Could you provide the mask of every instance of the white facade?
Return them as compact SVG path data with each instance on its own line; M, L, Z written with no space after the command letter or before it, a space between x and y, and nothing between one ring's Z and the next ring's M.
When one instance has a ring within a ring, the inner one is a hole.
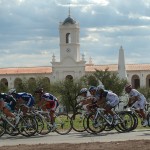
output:
M84 59L81 60L80 57L80 41L79 43L80 38L79 34L80 32L79 23L78 23L69 16L66 18L64 22L60 22L59 28L60 42L60 62L56 62L54 58L52 61L52 71L53 81L66 79L64 78L68 77L75 78L79 78L85 74L85 63L86 63Z

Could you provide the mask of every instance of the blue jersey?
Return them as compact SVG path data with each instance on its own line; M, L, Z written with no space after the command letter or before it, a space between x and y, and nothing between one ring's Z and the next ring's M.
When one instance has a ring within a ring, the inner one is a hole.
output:
M25 102L26 105L30 107L34 105L34 97L29 93L23 92L21 93L17 93L16 96L16 100L21 99Z
M2 100L6 103L5 104L7 103L7 106L9 106L11 110L14 110L16 105L16 99L12 96L5 93L0 93L0 100Z
M41 97L41 99L43 99L47 101L58 101L56 97L49 93L44 93Z

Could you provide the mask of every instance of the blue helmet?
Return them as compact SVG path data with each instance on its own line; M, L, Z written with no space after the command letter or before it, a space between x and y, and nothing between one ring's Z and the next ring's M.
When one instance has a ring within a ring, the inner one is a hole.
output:
M105 90L105 88L103 84L101 84L97 86L97 90L99 91L100 90Z
M8 93L10 95L16 93L16 89L13 88L9 90Z
M94 86L90 86L89 88L89 92L94 91L96 91L98 89Z
M80 90L80 94L85 93L89 92L88 91L88 89L87 88L83 88Z

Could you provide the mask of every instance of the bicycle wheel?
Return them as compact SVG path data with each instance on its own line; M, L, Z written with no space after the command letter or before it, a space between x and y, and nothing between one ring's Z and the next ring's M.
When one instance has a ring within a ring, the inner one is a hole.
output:
M87 121L88 115L85 115L84 118L83 122L83 126L86 132L87 130L88 133L92 133L92 131L90 131L89 127L88 129Z
M83 122L84 120L84 115L83 117L81 112L78 112L74 114L71 118L72 123L72 127L75 131L80 132L84 132L85 130Z
M57 114L55 120L56 127L55 131L59 134L63 135L67 134L72 130L72 126L71 117L66 114Z
M131 114L133 121L133 125L130 130L131 131L137 128L139 119L138 118L136 114L132 112L127 112Z
M37 132L38 128L37 121L31 116L25 116L21 117L21 118L18 124L18 128L20 132L21 135L28 137L32 136Z
M150 127L150 111L147 115L148 126Z
M102 132L105 128L106 121L100 116L98 116L95 120L95 113L92 113L88 116L87 121L87 125L90 131L92 131L94 133L98 133Z
M131 114L132 113L126 112L118 112L118 116L119 116L118 120L118 124L114 126L117 131L120 132L127 132L131 131L132 128L134 124L134 120L135 121Z
M11 135L11 136L16 136L19 135L20 133L17 127L15 127L15 120L11 120L11 121L9 120L11 124L9 124L8 122L5 122L5 129L7 134ZM13 124L11 125L11 124Z
M4 135L5 133L5 128L4 121L2 120L0 120L0 137Z
M44 123L42 117L41 117L37 115L34 116L37 122L38 128L37 133L40 134L44 128Z
M40 114L42 115L43 127L41 131L39 132L38 133L42 135L45 135L51 132L52 127L49 116L47 115L49 114Z

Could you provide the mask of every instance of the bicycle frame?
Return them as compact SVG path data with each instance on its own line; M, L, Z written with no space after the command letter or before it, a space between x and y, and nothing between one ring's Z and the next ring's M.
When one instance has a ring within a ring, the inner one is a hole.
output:
M2 114L1 113L1 118L9 124L9 125L15 129L16 127L16 125L14 125Z
M96 114L94 120L95 120L99 117L97 116L101 116L109 125L112 125L113 121L113 118L110 122L107 118L108 114L106 117L104 114L105 109L101 108L97 108Z

